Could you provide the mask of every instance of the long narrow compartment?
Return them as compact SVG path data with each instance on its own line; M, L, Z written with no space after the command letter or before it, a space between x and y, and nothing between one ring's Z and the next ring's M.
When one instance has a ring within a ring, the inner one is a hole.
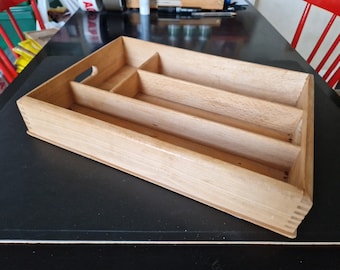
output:
M235 155L213 148L176 136L136 123L105 113L75 103L69 108L72 110L79 113L120 127L137 132L137 133L146 135L161 141L187 149L191 151L199 153L246 169L281 181L287 181L288 177L287 171L276 169L252 160L241 157L242 156Z
M157 53L158 58L154 57L158 72L166 76L186 81L251 97L254 97L295 107L299 98L307 77L304 73L298 72L236 60L221 57L177 48L171 48L170 51L168 46L152 43L146 43L140 40L127 37L123 37L126 54L133 58L140 59L140 54L148 55ZM134 66L150 71L149 67L143 67L141 62ZM155 65L151 65L155 69Z
M224 122L229 125L231 125L267 136L299 144L299 142L292 140L294 134L302 117L302 110L288 106L224 91L217 89L167 77L163 75L138 70L140 83L138 92L136 98L148 101L162 106L173 107L184 110L188 110L192 109L192 113L219 122Z
M76 104L110 115L114 117L153 129L195 143L221 152L225 152L229 155L235 155L270 168L273 167L277 170L283 171L282 175L286 174L294 163L298 155L300 148L293 144L240 129L221 123L172 109L167 108L140 100L105 91L99 89L73 82L71 82L72 91L75 98Z

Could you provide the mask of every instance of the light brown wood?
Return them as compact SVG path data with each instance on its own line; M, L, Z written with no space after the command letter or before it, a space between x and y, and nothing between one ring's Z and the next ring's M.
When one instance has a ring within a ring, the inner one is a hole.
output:
M71 108L72 110L91 117L97 119L119 126L126 129L133 130L137 132L160 140L180 147L186 148L192 151L206 155L235 165L273 178L282 181L287 181L287 176L282 170L278 170L268 166L266 166L258 162L247 159L221 151L206 146L186 139L177 137L161 131L141 125L119 118L82 106L78 104L73 104Z
M313 79L311 75L248 63L124 37L121 37L62 72L18 100L17 104L28 129L28 134L131 174L208 205L291 238L295 237L298 227L312 206L313 190ZM85 71L87 77L80 81L78 79Z
M258 160L267 164L270 164L279 168L288 169L292 166L300 150L298 146L239 129L193 116L173 110L157 106L119 95L111 94L85 85L81 85L71 82L73 93L76 103L89 108L98 110L132 122L134 122L198 142L219 149L254 160Z
M188 106L194 107L202 110L211 112L243 121L246 121L250 123L280 132L288 134L293 134L302 116L302 110L292 107L266 101L237 94L219 90L209 87L191 83L148 72L138 71L141 85L141 92L145 94ZM197 98L192 98L194 96Z
M169 0L165 1L159 0L151 0L150 3L150 7L152 8L156 8L159 6L170 6L175 7L173 6L188 7L194 8L209 9L215 9L219 10L223 9L224 5L224 1L222 0ZM139 8L139 0L127 0L126 3L127 8Z

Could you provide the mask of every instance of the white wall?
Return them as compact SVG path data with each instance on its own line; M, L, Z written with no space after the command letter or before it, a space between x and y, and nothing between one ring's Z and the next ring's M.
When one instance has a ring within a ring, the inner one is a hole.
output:
M295 31L306 4L303 0L252 0L253 4L280 33L290 42L292 41ZM296 49L305 59L307 59L313 47L316 43L322 32L324 27L326 26L331 16L330 13L321 9L316 7L312 7L310 14ZM329 47L324 45L331 44L339 33L340 25L340 19L337 18L324 42L323 46L320 49L320 53L317 54L311 64L315 68L325 54ZM340 52L340 46L338 46L331 58L326 64L327 67Z

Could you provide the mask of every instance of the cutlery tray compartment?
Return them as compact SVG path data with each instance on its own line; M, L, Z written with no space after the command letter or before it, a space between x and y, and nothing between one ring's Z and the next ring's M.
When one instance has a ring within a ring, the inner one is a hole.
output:
M66 149L106 164L223 211L292 238L296 236L297 228L312 206L313 182L313 78L307 74L233 60L125 37L120 37L36 88L17 102L29 134Z

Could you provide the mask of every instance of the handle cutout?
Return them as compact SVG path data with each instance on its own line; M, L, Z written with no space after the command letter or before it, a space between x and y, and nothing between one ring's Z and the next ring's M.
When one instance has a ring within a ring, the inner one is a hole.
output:
M98 70L96 66L91 66L91 67L87 69L74 78L74 81L81 83L83 83L87 81L90 78L94 76L98 73Z

